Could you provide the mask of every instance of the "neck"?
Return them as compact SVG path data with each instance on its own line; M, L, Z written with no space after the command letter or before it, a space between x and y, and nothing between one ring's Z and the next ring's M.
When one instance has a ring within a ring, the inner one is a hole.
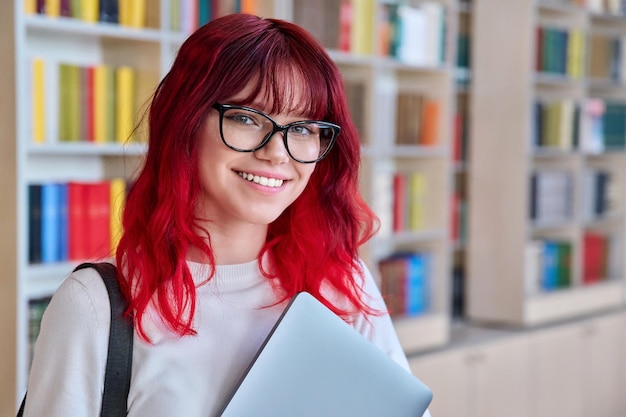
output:
M226 265L246 263L257 259L262 248L265 243L267 234L268 226L251 224L227 225L210 223L205 225L205 229L209 231L211 247L215 259L216 265ZM187 256L190 261L204 263L208 262L207 256L194 246L189 251Z

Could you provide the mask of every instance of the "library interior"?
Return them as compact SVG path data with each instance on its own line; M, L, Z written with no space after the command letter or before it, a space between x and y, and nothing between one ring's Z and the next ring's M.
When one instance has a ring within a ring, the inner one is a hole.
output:
M360 253L379 285L413 374L431 388L435 396L429 410L433 417L626 417L626 1L610 0L136 0L7 0L0 3L0 54L4 63L0 77L0 213L0 260L4 270L0 282L0 417L14 416L26 389L30 364L42 314L55 290L78 262L110 256L119 240L125 195L147 148L139 116L189 33L215 17L233 12L290 20L308 30L320 41L341 71L350 111L361 141L360 189L381 223L378 232Z

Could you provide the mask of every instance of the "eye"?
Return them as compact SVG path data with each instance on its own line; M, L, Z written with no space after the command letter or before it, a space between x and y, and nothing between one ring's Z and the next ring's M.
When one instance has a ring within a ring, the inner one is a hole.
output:
M316 135L317 135L319 130L316 125L310 124L298 124L291 127L290 126L289 132L292 133L303 136Z
M254 117L253 117L248 113L243 113L239 112L237 113L229 111L223 116L229 121L237 124L246 125L256 125L258 124Z

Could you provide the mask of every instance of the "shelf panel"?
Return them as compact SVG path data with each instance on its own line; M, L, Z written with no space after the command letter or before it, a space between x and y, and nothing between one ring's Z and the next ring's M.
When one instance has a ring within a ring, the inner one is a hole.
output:
M77 264L76 262L62 262L62 263L30 265L26 267L26 271L24 275L26 282L26 298L30 299L34 299L46 297L52 295Z
M450 321L448 315L444 313L432 313L417 317L395 318L393 320L394 326L401 344L406 354L409 355L416 352L443 346L448 342L450 333Z
M37 15L25 16L26 30L35 30L50 31L56 33L64 33L73 35L127 39L140 41L155 42L161 42L162 31L151 28L133 28L111 23L88 23L78 19L62 17L53 18Z
M77 143L64 143L42 144L32 144L27 147L27 152L32 155L52 155L56 156L61 155L92 155L113 156L130 155L135 156L145 154L147 147L147 143L116 144L118 143L94 143L81 142Z
M561 290L551 293L542 294L526 299L524 324L531 326L545 324L596 312L606 309L622 306L624 299L624 285L620 280L593 285Z

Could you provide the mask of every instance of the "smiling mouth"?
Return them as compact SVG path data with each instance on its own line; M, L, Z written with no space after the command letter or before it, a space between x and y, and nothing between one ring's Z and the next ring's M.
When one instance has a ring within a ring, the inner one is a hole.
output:
M238 172L238 175L247 180L254 183L265 186L269 187L273 187L277 188L282 186L284 180L280 179L264 177L243 172Z

